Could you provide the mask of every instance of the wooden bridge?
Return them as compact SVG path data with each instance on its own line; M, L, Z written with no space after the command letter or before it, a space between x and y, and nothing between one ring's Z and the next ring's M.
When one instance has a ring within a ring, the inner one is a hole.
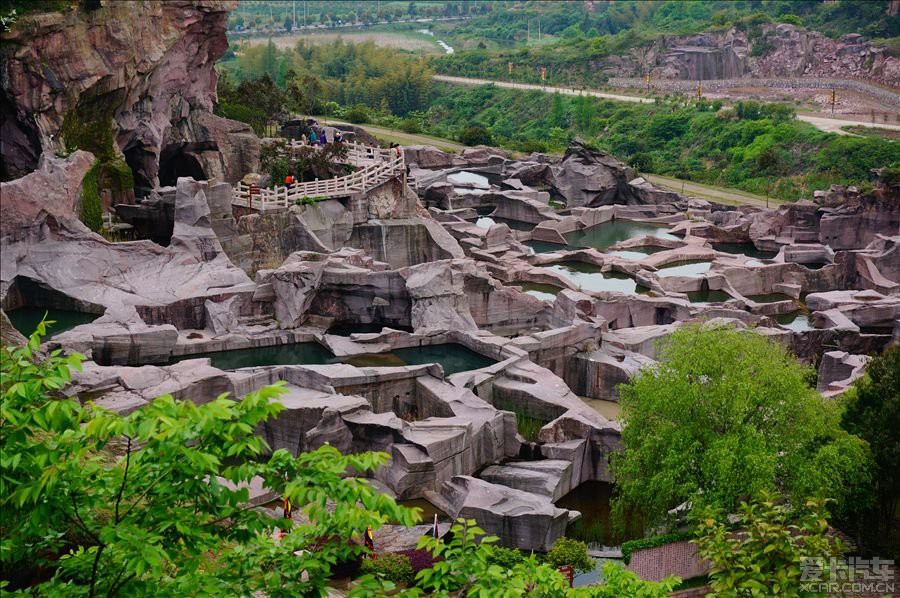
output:
M233 204L261 211L283 209L307 199L317 198L344 197L369 190L395 177L400 177L405 181L406 169L403 154L398 148L386 149L345 142L348 151L346 163L353 165L356 169L352 174L337 178L296 183L272 188L262 188L240 182L234 186ZM293 140L284 149L291 155L304 145Z

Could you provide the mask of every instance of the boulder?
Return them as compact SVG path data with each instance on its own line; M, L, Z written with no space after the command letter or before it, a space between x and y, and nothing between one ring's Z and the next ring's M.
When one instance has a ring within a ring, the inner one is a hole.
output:
M451 168L449 167L460 165L460 160L456 155L447 153L433 146L421 145L411 145L402 148L406 164L414 164L421 168L431 169L438 168Z
M502 546L527 550L548 551L559 537L563 536L569 520L581 515L576 512L556 508L547 497L532 494L468 476L456 476L443 484L440 494L447 504L447 514L454 518L475 519L480 527L489 534L498 536Z
M207 299L204 304L206 328L212 331L215 336L226 334L237 329L239 324L238 319L239 312L238 297L234 296L221 302L214 302Z
M618 203L630 203L631 197L627 183L635 179L634 171L605 152L592 150L575 141L567 150L562 161L551 167L552 175L552 184L556 191L566 198L568 207L608 205ZM527 183L522 173L516 172L515 176Z

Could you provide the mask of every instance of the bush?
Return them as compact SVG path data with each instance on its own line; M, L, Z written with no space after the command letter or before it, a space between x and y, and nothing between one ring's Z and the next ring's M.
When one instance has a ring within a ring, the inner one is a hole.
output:
M460 136L460 142L467 146L484 145L492 145L492 137L490 132L485 128L481 126L472 126L467 128L466 128Z
M488 564L492 564L497 565L504 569L512 569L518 564L523 562L526 557L520 550L516 549L503 547L495 545L491 547L491 552L487 559Z
M413 134L422 133L422 128L419 121L413 118L406 118L401 121L399 126L402 131L408 133Z
M367 107L361 104L357 104L350 107L344 112L343 117L350 122L360 124L365 124L371 122L371 116Z
M545 561L549 564L555 567L570 566L574 568L576 572L582 573L590 571L594 569L595 563L588 554L586 543L571 538L561 537L556 541L551 549L545 556Z
M438 559L436 557L426 550L417 548L397 552L396 554L402 555L408 557L414 573L415 574L422 570L431 568Z
M101 165L100 161L95 161L82 180L82 184L80 217L81 221L93 231L97 232L101 230L103 224L102 217L102 208L99 190L99 180Z
M398 583L412 584L415 576L409 557L403 554L389 553L384 553L377 555L373 555L369 558L363 560L361 570L362 574L370 574L376 577Z

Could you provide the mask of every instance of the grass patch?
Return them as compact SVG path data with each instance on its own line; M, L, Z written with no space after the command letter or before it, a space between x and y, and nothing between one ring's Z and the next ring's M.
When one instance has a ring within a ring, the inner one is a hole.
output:
M852 134L865 137L873 137L894 140L900 139L900 131L876 127L872 127L859 125L857 126L847 126L840 128L843 130Z
M594 519L589 521L582 518L570 524L566 530L566 536L594 545L604 545L608 544L609 536L607 525L602 521Z
M537 443L540 429L545 425L551 421L535 417L529 414L520 406L494 406L498 409L514 413L516 417L517 430L522 437L528 441Z

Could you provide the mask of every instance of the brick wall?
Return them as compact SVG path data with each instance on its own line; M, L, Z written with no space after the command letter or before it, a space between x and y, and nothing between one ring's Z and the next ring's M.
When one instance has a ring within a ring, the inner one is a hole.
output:
M638 574L642 579L654 581L658 581L672 575L677 576L683 580L699 576L705 574L708 569L708 563L697 559L695 554L696 546L687 540L683 540L660 546L636 551L632 553L628 569Z

